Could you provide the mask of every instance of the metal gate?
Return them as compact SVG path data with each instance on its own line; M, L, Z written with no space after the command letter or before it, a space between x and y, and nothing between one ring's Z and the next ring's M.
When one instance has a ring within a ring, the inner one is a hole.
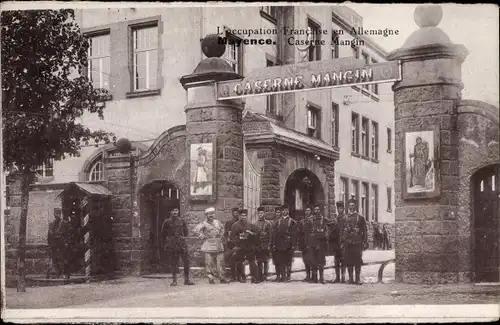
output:
M499 219L500 215L499 210L499 192L500 183L499 179L500 165L496 164L482 169L478 171L472 176L473 194L474 232L474 254L475 282L499 282L499 263L500 259L499 240Z

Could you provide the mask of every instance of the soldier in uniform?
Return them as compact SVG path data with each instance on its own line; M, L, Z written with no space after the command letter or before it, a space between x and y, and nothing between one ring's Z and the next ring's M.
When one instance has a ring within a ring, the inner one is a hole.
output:
M258 230L256 226L248 222L247 218L248 212L247 208L240 210L240 220L233 224L231 231L232 239L235 244L238 275L241 271L240 270L244 267L243 263L245 260L249 263L252 280L252 283L259 283L257 275L257 268L255 260L255 243L257 242ZM243 278L239 281L244 284L247 280Z
M304 229L306 236L306 240L307 252L309 256L308 260L312 269L311 283L318 283L318 270L319 272L319 283L325 284L324 277L324 267L326 264L326 255L328 248L329 231L328 230L328 220L322 216L320 206L318 205L314 205L314 212L313 217L308 219L305 224Z
M206 273L209 279L209 284L215 284L215 278L219 279L220 283L229 283L225 279L224 256L224 251L222 242L223 232L222 224L215 218L215 207L210 207L205 210L206 220L201 223L195 228L194 232L198 234L199 238L203 240L203 244L199 250L205 254L205 263Z
M306 238L305 229L304 231L305 224L309 218L311 218L312 211L312 207L310 205L306 205L304 212L304 217L301 221L297 223L297 244L298 248L302 253L302 257L303 261L306 271L306 277L302 280L305 282L309 282L311 278L311 266L310 268L307 252L306 241L305 236Z
M349 277L348 284L362 284L360 278L361 266L363 262L362 255L363 250L367 248L367 226L364 217L359 214L356 209L357 203L356 199L350 199L348 202L348 213L347 215L343 233L344 255L344 260L347 266ZM353 280L353 268L355 273L355 280Z
M345 274L346 268L343 257L342 242L342 232L344 228L345 223L344 202L340 201L336 203L337 213L331 225L330 230L330 247L334 254L335 272L336 277L333 283L345 283Z
M52 267L55 267L57 278L61 277L63 272L66 279L69 279L70 275L69 254L71 239L71 228L70 224L66 219L62 220L62 210L59 208L55 208L53 213L55 220L49 224L48 237L48 241L51 263L48 268L46 278L50 277Z
M165 220L162 226L161 233L164 240L164 248L170 259L173 279L171 286L177 286L177 276L179 259L182 258L184 266L184 285L194 285L194 283L189 280L190 272L190 263L187 245L188 230L187 223L183 219L179 217L179 208L175 208L170 211L171 217Z
M265 219L264 214L264 208L260 206L257 210L258 214L258 219L257 224L258 232L259 236L256 249L256 255L258 266L258 280L262 282L267 280L268 273L270 252L270 248L272 240L272 226L271 222Z
M282 213L282 217L275 222L273 233L273 249L276 255L276 260L275 267L276 265L277 282L289 282L291 273L291 265L293 261L293 255L295 250L296 240L296 222L288 215L288 207L284 206L281 208Z
M281 207L276 207L275 210L275 217L272 223L273 227L273 232L274 230L274 228L279 219L281 219L282 216ZM271 242L271 255L273 264L275 267L275 269L277 264L276 259L276 252L273 248L273 244ZM273 241L274 239L274 233L273 235ZM277 273L277 268L276 271Z
M234 250L235 244L232 240L231 231L233 224L237 222L239 219L240 214L239 213L240 209L236 207L232 209L232 219L227 221L224 226L224 231L225 253L225 259L229 265L231 274L231 281L239 281L242 277L244 280L244 274L238 274L237 272L235 256L236 255Z

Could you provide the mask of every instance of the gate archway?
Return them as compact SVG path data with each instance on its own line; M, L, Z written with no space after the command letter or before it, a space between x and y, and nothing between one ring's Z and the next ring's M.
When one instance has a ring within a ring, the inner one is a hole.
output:
M499 238L499 221L500 215L499 211L500 207L499 203L500 185L499 175L500 169L500 164L496 164L481 169L472 176L472 194L473 196L472 205L474 228L474 278L475 282L499 282L500 261Z
M165 220L169 218L170 212L173 208L180 209L180 190L168 181L158 180L147 184L140 190L141 202L141 219L145 226L145 241L147 242L149 271L153 273L169 273L169 267L168 258L163 249L163 241L161 237L161 228Z
M289 208L291 217L297 220L301 220L304 215L304 207L308 204L319 204L324 205L325 201L325 196L322 184L318 177L311 171L304 168L296 170L290 174L285 184L284 198L284 202Z

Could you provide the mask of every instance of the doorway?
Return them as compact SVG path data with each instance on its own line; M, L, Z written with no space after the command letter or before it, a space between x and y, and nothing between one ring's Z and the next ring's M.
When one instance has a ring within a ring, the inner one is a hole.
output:
M145 186L141 192L141 209L143 212L145 224L149 227L148 231L146 232L149 237L148 241L150 272L155 273L170 273L168 257L165 253L163 247L163 239L161 233L163 223L169 218L171 210L175 208L180 209L180 193L178 189L170 183L166 181L154 181Z
M324 205L325 200L323 188L321 183L317 176L311 171L307 169L298 169L291 173L291 174L288 178L285 185L284 202L289 207L290 215L294 220L303 220L304 214L305 206L309 204L317 204Z
M474 244L474 258L475 282L499 282L499 263L500 259L499 240L499 219L500 215L499 210L499 195L500 179L499 181L500 165L496 164L482 169L478 171L472 176L473 196Z

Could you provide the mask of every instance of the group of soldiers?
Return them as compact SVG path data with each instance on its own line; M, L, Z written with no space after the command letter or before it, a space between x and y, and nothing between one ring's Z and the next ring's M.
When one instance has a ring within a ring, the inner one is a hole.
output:
M323 216L319 205L306 206L304 219L297 221L290 217L288 206L283 206L275 209L275 219L271 221L265 219L265 210L261 207L257 208L258 220L254 223L248 222L248 210L236 208L232 209L232 218L223 225L215 217L216 209L211 207L205 210L206 220L200 223L194 231L202 241L200 252L205 253L205 270L211 284L218 278L221 284L233 281L246 282L245 261L249 265L252 284L268 281L269 271L269 261L272 260L276 270L276 282L291 282L292 264L296 249L301 250L307 276L302 281L325 284L324 270L327 255L333 255L335 263L335 283L362 284L360 278L363 250L368 249L366 220L357 211L357 201L352 199L348 201L348 212L344 213L344 202L337 202L337 213L330 217ZM190 278L190 262L187 242L188 232L187 222L179 216L179 209L172 209L170 218L162 224L162 235L171 264L173 280L172 286L177 285L178 260L183 259L184 269L184 285L194 285ZM226 278L225 264L229 266L230 272ZM345 274L347 269L347 281Z

